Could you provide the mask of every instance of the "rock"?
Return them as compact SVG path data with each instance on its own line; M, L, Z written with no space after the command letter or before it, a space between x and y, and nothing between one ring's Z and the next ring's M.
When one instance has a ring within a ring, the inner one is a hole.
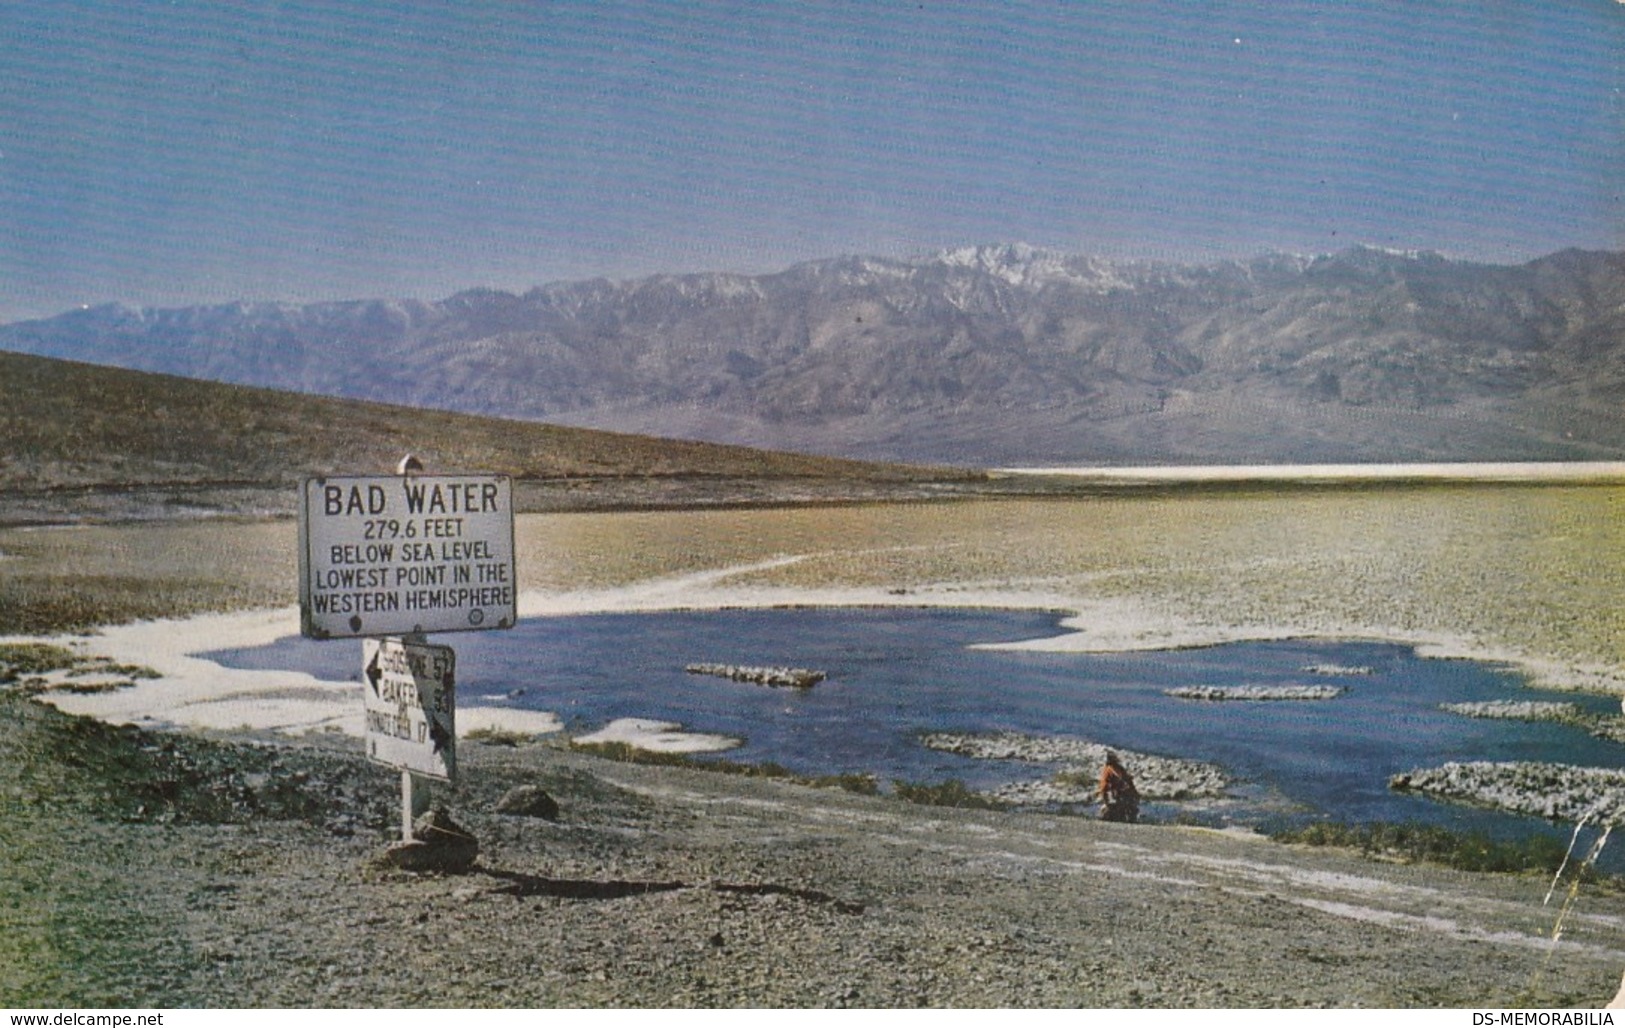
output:
M1614 824L1625 822L1625 772L1619 769L1524 762L1451 762L1437 768L1417 769L1390 778L1390 789L1423 793L1436 798L1505 810L1511 812L1579 823Z
M1562 702L1522 701L1487 701L1441 704L1440 709L1472 718L1559 721L1576 721L1581 719L1583 713L1577 704Z
M414 824L414 841L395 843L372 860L375 867L419 873L436 873L459 874L471 870L478 855L478 843L474 836L458 825L442 810L436 809L423 814Z
M1012 804L1087 803L1093 799L1098 770L1108 747L1100 743L1073 737L1033 736L1008 732L991 734L928 732L921 737L922 744L931 749L984 760L1010 760L1059 765L1053 782L1016 782L996 788L989 795ZM1120 746L1113 746L1130 768L1142 799L1177 800L1221 796L1229 784L1225 773L1215 765L1137 752Z
M1344 690L1339 686L1286 685L1273 687L1265 686L1237 686L1233 687L1203 686L1178 687L1164 690L1164 694L1177 698L1207 701L1267 701L1322 700L1335 698Z
M442 808L435 808L418 817L414 823L414 836L433 845L449 848L465 848L471 851L470 860L477 854L478 844L472 834L458 824Z
M521 785L508 790L497 803L495 809L497 813L545 819L549 821L557 821L559 813L559 807L557 801L541 788L534 785Z
M694 663L686 666L685 671L690 674L706 675L768 686L808 689L827 678L825 671L787 667L760 667L707 663Z

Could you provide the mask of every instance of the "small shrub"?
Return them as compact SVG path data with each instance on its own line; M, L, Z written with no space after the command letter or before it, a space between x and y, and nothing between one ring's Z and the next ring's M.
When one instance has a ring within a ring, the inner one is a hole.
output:
M112 692L131 687L136 683L129 680L110 680L108 681L71 681L52 687L50 691L63 692L82 695L99 694Z
M748 777L757 777L793 781L807 784L812 780L796 774L785 767L774 762L744 763L722 759L705 761L693 760L692 766L712 769L725 773Z
M853 773L824 776L803 776L775 762L746 763L724 759L700 759L687 754L645 750L623 742L606 742L586 743L571 741L571 749L606 759L643 765L681 767L746 777L774 779L819 788L839 788L853 793L875 794L879 791L877 778L871 774Z
M532 742L534 737L527 733L493 727L484 727L469 731L463 737L467 740L492 745L514 748Z
M14 644L0 644L0 682L13 682L26 675L37 675L46 672L75 667L83 663L81 658L66 648L42 643L18 643Z
M645 750L620 741L585 743L572 740L569 746L574 750L602 758L620 762L656 766L697 767L700 763L685 754Z
M1006 809L1006 805L997 800L971 790L961 780L951 779L939 784L930 784L893 781L894 795L909 802L923 805L990 810Z
M875 775L867 773L844 773L833 775L820 776L810 780L809 784L822 788L836 788L852 793L866 795L877 795L879 791L879 781Z
M1437 826L1414 823L1378 823L1354 825L1320 822L1297 828L1281 830L1271 834L1276 841L1356 850L1368 856L1412 862L1431 862L1462 870L1480 872L1555 872L1563 861L1568 848L1564 842L1548 835L1533 835L1520 841L1499 841L1477 832L1461 833Z
M154 669L140 665L128 665L109 662L95 666L94 670L105 673L120 675L133 680L153 680L161 678L162 674Z

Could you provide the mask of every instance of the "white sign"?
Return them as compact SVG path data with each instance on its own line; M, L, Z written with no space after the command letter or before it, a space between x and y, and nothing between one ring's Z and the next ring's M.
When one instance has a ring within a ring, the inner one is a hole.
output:
M302 634L315 639L393 635L513 627L517 617L513 510L509 477L485 475L409 475L405 476L311 478L304 481L300 511L300 590Z
M449 781L455 777L455 655L451 647L407 642L394 638L378 640L363 640L363 684L367 757L382 764Z

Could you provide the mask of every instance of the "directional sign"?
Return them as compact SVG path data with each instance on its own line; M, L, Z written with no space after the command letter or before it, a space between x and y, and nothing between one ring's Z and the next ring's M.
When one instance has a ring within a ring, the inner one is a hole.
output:
M512 627L517 617L513 510L509 477L484 475L405 475L401 476L311 478L303 482L300 511L300 589L302 634L315 639L380 636Z
M368 639L363 642L363 684L365 719L365 743L368 757L377 762L437 779L452 780L455 776L455 656L452 647L408 642L394 637L380 640Z

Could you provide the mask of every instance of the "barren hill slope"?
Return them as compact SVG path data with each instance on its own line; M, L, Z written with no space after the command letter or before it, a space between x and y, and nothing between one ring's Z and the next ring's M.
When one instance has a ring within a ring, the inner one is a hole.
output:
M308 474L385 473L408 451L418 455L429 470L504 473L516 478L521 505L588 506L604 503L717 502L891 488L942 480L969 481L976 475L828 459L497 419L208 382L0 352L4 399L0 412L0 520L101 514L123 516L194 510L286 512L292 509L295 483Z

